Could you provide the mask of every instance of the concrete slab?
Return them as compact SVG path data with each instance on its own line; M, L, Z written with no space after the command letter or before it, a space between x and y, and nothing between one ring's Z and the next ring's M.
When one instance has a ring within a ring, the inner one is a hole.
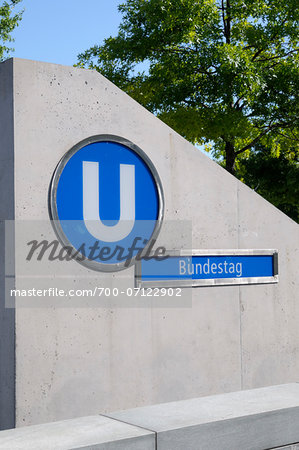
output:
M265 248L277 247L279 255L279 281L277 285L242 287L240 291L240 327L242 334L242 348L241 352L242 374L243 389L298 381L299 365L298 301L299 234L299 226L267 202L244 185L239 185L239 218L240 222L239 241L240 248L247 246L256 249L262 241ZM256 217L249 231L248 224L252 217Z
M5 220L14 220L14 159L13 104L13 61L10 60L0 64L0 176L0 406L0 430L15 427L15 320L15 309L5 309Z
M282 447L277 447L274 449L271 450L299 450L299 443L297 444L295 444Z
M19 428L0 432L0 449L7 450L54 450L82 449L105 450L155 450L155 434L146 430L133 426L102 416L92 416L40 425Z
M16 360L16 404L18 425L27 425L169 401L240 389L239 290L229 287L222 290L205 289L194 292L192 308L158 308L150 301L144 301L135 308L99 307L61 308L52 306L39 308L16 308ZM22 221L35 219L48 221L47 195L51 176L60 158L76 143L89 136L107 133L125 137L141 147L153 162L162 181L165 197L165 221L193 221L193 245L198 248L223 246L233 248L237 245L237 180L231 176L97 72L30 61L14 59L15 132L16 218ZM74 263L67 274L72 284L79 288L110 287L133 287L134 268L125 271L127 285L121 283L120 274L94 273ZM45 281L45 286L66 287L66 279L54 278ZM32 361L38 361L39 371L32 371ZM53 231L49 240L55 238Z
M114 413L108 416L157 432L157 444L159 450L196 450L200 449L209 450L258 450L275 447L299 441L299 383L289 384L219 395L157 405Z
M6 219L15 217L19 221L44 220L46 239L55 239L48 217L48 190L51 177L59 160L73 145L90 136L100 134L114 134L128 139L143 149L155 166L161 179L165 196L165 221L192 222L192 247L197 249L234 248L279 248L280 282L274 286L259 286L200 288L192 290L192 307L174 308L161 308L149 299L133 307L122 308L111 304L91 306L87 301L75 308L70 297L66 308L49 303L30 308L17 307L15 321L13 310L1 329L1 342L10 341L11 355L9 370L1 363L0 368L12 385L9 394L12 412L15 405L17 426L28 425L195 397L278 383L296 381L298 374L298 319L299 313L298 290L298 226L246 187L98 73L93 71L17 59L2 64L1 82L10 81L1 91L0 116L6 119L10 115L10 127L4 120L0 135L1 152L9 152L10 163L5 158L5 168L0 165L0 175L10 189L0 193ZM77 288L93 289L97 286L133 288L134 268L115 274L94 273L72 262L63 280L58 266L44 282L44 287L68 288L67 281ZM19 287L23 268L16 254L16 274ZM16 369L14 365L14 336L11 332L14 323L16 340ZM33 288L42 280L28 280L28 287ZM45 274L49 265L41 261ZM169 239L161 243L169 246Z

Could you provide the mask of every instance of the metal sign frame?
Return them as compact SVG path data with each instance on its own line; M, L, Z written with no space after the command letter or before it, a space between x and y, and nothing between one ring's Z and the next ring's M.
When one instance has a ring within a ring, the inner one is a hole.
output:
M259 284L269 284L278 283L279 279L278 272L278 251L269 249L257 250L259 249L236 249L220 250L187 250L169 251L166 253L172 257L176 257L185 256L189 257L196 256L273 256L273 271L274 275L269 277L231 278L191 279L183 280L178 279L168 280L142 280L141 265L142 261L140 260L136 262L135 269L135 288L157 288L196 287L221 286Z

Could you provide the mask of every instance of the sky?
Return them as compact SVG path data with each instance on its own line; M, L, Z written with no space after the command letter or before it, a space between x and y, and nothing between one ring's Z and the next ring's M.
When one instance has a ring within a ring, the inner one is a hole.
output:
M118 11L117 7L121 0L23 0L18 6L17 10L24 9L23 17L19 25L12 34L15 41L12 45L15 50L8 56L66 65L74 65L77 61L77 55L95 44L100 44L107 37L116 35L121 19L121 15Z
M122 16L119 12L117 7L124 0L22 0L15 11L24 10L23 17L18 26L11 35L16 40L11 45L16 50L8 56L72 66L77 62L77 55L96 44L101 44L105 38L116 35ZM197 147L206 154L201 146Z

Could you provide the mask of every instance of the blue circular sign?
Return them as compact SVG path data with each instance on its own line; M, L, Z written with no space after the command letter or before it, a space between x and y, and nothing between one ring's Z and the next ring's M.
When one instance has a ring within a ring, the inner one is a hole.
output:
M133 264L137 254L146 250L157 235L163 218L163 196L161 182L153 165L144 152L135 145L125 139L109 135L101 135L86 139L75 146L61 159L55 171L51 183L49 201L50 216L55 230L64 247L70 248L78 261L92 269L106 271L120 270Z

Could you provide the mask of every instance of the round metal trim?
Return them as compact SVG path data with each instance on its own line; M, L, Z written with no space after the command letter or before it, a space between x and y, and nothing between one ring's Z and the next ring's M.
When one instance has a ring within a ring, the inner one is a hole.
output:
M155 227L149 241L143 249L142 253L145 253L152 239L156 239L160 231L164 215L164 197L162 185L160 178L156 169L152 162L143 150L128 140L119 136L107 134L102 134L89 137L81 141L72 147L61 159L57 165L52 177L49 188L48 199L48 207L49 215L55 234L63 247L69 247L73 249L72 255L76 255L77 251L70 242L61 227L57 209L57 188L62 171L72 156L82 148L89 144L103 141L108 142L121 144L133 151L143 160L149 169L152 176L155 182L158 194L159 208L158 216ZM131 259L129 264L125 266L126 261L110 264L106 264L87 259L81 260L74 257L74 259L82 265L92 270L106 272L116 272L127 268L135 264L136 256Z

